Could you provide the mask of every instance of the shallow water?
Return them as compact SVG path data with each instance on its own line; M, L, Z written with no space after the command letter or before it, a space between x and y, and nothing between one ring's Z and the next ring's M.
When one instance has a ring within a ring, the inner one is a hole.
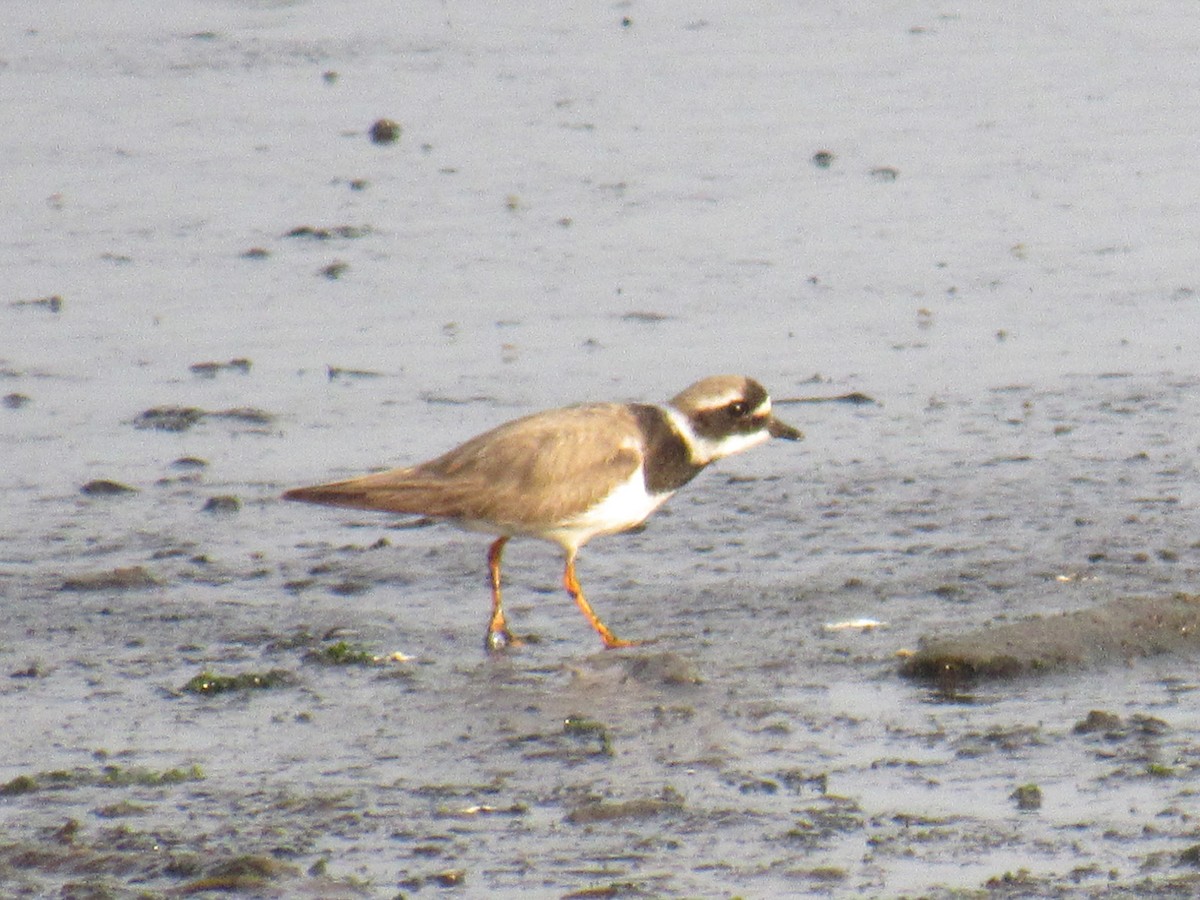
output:
M949 15L913 3L874 11L706 5L523 8L498 19L486 5L423 4L399 24L393 6L362 1L337 14L310 3L180 2L129 16L102 3L30 5L0 40L12 122L0 142L7 226L0 236L0 422L0 675L0 886L11 895L132 895L235 888L256 895L389 897L433 887L539 896L962 896L993 889L1053 896L1162 896L1194 886L1200 727L1194 659L1130 660L947 696L898 679L895 655L928 634L1197 586L1200 380L1192 162L1195 12L1063 12L1048 32L1041 7ZM484 657L486 538L278 501L283 488L423 459L513 415L583 399L658 399L719 370L759 377L807 441L760 449L707 471L635 534L596 541L581 553L580 579L616 633L657 643L606 654L561 588L555 548L516 542L505 557L511 625L541 640L502 660ZM212 696L181 690L194 676L278 672L284 683ZM136 427L143 412L168 405L211 412L180 432ZM317 659L336 646L412 660L330 666ZM397 145L372 145L365 132L384 115L405 126ZM137 489L114 497L80 493L97 478ZM785 402L857 391L876 404ZM1102 731L1074 731L1093 709L1117 717ZM1012 793L1035 783L1041 807L1021 810ZM886 623L867 631L824 628L857 617ZM86 580L141 566L106 589ZM220 497L236 497L236 512L205 511Z

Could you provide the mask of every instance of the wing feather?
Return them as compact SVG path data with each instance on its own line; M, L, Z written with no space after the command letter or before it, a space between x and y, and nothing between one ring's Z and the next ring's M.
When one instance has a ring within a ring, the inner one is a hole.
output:
M350 508L388 511L492 524L516 532L544 529L547 524L563 523L601 500L617 485L631 477L642 464L637 420L627 406L616 404L590 404L539 413L501 425L428 462L342 481L291 490L283 495L287 499Z

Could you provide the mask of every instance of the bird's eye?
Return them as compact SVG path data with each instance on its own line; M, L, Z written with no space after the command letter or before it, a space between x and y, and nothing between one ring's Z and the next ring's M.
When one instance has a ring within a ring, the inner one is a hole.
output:
M749 409L748 403L738 400L730 403L726 408L732 416L739 418L745 416Z

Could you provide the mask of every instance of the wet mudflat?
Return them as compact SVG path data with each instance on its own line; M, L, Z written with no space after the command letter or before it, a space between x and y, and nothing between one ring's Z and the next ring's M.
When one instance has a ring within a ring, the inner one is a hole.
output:
M10 112L0 190L10 218L0 242L0 892L7 896L1187 896L1200 884L1200 682L1182 617L1175 641L1098 643L1014 678L906 679L908 652L965 637L1027 640L1032 616L1047 624L1200 591L1200 332L1190 201L1196 86L1183 84L1197 22L1111 12L1063 19L1049 36L1039 10L945 14L675 5L524 9L495 21L487 6L433 3L399 24L393 4L359 3L332 19L309 3L162 4L134 15L107 4L31 5L2 37ZM660 511L643 532L596 541L580 557L580 576L595 607L619 635L656 641L607 653L559 586L560 560L552 547L517 542L505 557L510 625L538 640L500 659L481 650L488 608L483 537L420 522L297 506L278 500L284 488L433 456L478 431L530 410L586 399L657 399L721 370L748 373L770 388L803 444L774 444L710 469ZM861 394L875 402L789 402Z

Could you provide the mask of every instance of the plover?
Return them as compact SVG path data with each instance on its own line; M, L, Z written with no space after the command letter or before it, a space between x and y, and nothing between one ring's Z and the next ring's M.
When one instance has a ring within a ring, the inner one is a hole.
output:
M449 521L465 529L497 535L487 553L493 611L486 631L485 648L495 652L518 643L506 622L501 595L501 559L507 541L518 536L539 538L560 545L566 557L562 583L607 648L623 647L636 643L618 638L596 615L584 594L575 571L576 552L593 537L625 531L638 525L710 463L761 444L771 437L799 440L803 433L774 417L768 392L757 382L742 376L722 375L699 380L664 404L590 403L543 411L502 424L427 462L360 477L286 491L284 499L341 507L420 515Z

